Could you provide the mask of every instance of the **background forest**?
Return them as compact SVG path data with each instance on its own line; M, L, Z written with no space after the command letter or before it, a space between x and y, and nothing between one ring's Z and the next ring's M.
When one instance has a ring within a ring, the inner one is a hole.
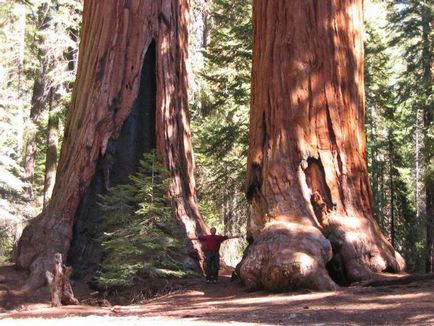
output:
M368 145L368 162L377 220L394 247L405 256L409 271L425 271L426 257L432 253L432 195L426 186L434 183L434 128L432 123L434 34L432 29L434 10L432 1L402 0L365 1L365 36L366 130ZM82 2L77 0L0 1L0 125L0 263L10 259L16 242L26 222L38 214L48 203L54 183L57 157L61 142L65 113L69 106L78 55ZM250 0L192 0L189 70L190 74L190 116L192 127L200 210L208 224L218 226L219 231L232 234L244 233L248 214L247 204L243 191L247 159L252 37L252 5ZM239 258L245 243L232 239L226 246L224 260L230 264L235 264Z

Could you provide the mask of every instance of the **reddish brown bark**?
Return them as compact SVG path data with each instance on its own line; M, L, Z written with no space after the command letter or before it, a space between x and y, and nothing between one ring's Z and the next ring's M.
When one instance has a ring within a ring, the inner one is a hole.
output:
M170 189L178 219L184 226L189 237L196 237L205 227L196 205L191 142L187 106L187 80L185 66L187 51L188 0L128 0L119 0L108 3L97 1L86 1L84 5L82 33L78 71L73 94L72 106L68 114L64 139L57 171L57 178L50 204L24 231L19 243L16 261L19 266L30 269L32 273L28 284L31 288L42 284L42 272L49 266L53 254L58 251L64 255L68 252L73 235L73 226L77 209L92 180L96 170L106 169L98 165L108 150L107 146L116 140L138 97L141 79L150 74L156 74L156 99L154 135L148 133L148 137L155 137L156 151L163 156L173 178ZM155 47L155 60L148 71L141 71L147 51ZM200 253L200 248L192 243L191 254Z
M363 61L362 31L363 27L362 0L300 1L276 1L254 0L254 35L252 89L247 182L247 195L251 209L248 231L253 241L239 267L241 280L251 289L261 288L283 290L304 287L322 290L332 289L337 286L326 271L327 263L335 279L344 278L348 282L366 279L372 272L389 271L398 272L404 268L404 262L383 236L373 216L365 155Z

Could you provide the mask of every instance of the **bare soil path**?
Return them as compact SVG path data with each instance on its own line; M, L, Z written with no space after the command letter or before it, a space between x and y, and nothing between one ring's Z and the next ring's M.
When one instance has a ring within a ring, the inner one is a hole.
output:
M139 304L107 306L91 305L66 306L52 309L49 304L49 291L44 288L29 294L22 294L18 290L25 277L25 273L16 271L12 266L0 267L0 325L60 325L64 326L109 325L208 325L225 324L238 325L251 324L276 325L434 325L434 280L429 280L413 282L409 284L378 287L351 287L332 292L304 292L277 294L261 292L247 293L239 284L230 282L229 277L222 277L218 284L205 284L202 279L193 278L180 281L178 290L151 300L144 301ZM91 292L84 284L76 283L74 289L76 296L83 302L90 302Z

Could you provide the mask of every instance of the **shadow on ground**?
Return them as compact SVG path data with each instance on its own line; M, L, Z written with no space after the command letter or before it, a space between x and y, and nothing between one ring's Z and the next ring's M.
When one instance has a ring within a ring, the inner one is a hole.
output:
M422 281L409 284L380 287L351 287L332 292L314 292L304 291L295 293L273 294L262 292L247 293L238 283L233 282L226 276L221 277L218 284L206 284L202 279L196 278L181 280L178 285L179 290L157 298L132 305L103 307L85 305L54 308L49 307L49 294L47 289L41 289L31 294L25 295L16 290L26 274L18 272L11 267L0 267L0 319L9 318L62 318L68 316L87 316L92 315L118 317L133 316L155 318L162 316L180 321L201 321L221 323L234 322L268 324L315 324L319 323L332 324L399 325L409 324L420 325L434 325L434 281ZM86 300L91 293L84 284L74 284L76 295L80 300Z

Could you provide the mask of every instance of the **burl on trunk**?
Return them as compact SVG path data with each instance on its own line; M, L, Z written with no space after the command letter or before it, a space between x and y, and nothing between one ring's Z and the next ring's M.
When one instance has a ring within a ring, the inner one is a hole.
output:
M366 279L378 271L398 272L403 270L405 263L384 237L373 216L371 197L365 154L363 62L363 32L362 0L299 1L273 0L254 0L254 37L252 89L247 182L247 195L251 210L248 231L253 241L246 251L239 268L240 277L249 289L285 290L304 287L320 290L336 289L336 285Z
M54 253L59 252L65 256L70 251L69 258L75 269L85 274L95 272L102 253L95 240L100 232L101 216L98 212L96 202L98 195L108 187L129 181L128 175L134 172L144 152L154 149L163 159L172 176L170 191L176 218L189 236L194 237L203 232L205 226L197 208L193 172L192 149L188 114L186 60L188 50L187 30L189 5L188 0L118 0L114 1L85 1L84 6L78 71L67 121L57 172L57 179L49 206L26 227L19 242L16 258L17 266L31 269L31 278L27 284L30 288L43 285L43 272L48 269ZM188 254L197 258L201 251L198 244L191 244Z

